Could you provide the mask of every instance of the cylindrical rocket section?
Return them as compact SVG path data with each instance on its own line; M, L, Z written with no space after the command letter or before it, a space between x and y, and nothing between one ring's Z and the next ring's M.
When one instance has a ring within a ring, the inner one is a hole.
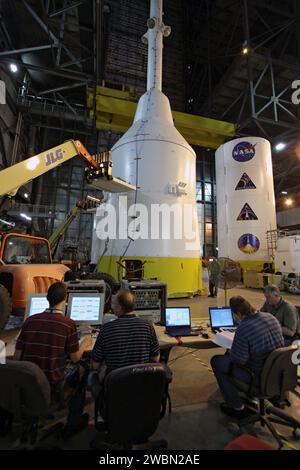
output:
M141 97L133 125L112 148L113 174L138 188L126 196L123 194L110 196L107 201L116 208L118 231L117 237L110 237L105 250L103 241L94 236L93 251L102 257L98 267L101 271L107 272L115 277L119 277L118 270L118 263L121 259L124 264L128 260L140 260L144 265L144 278L157 278L167 283L169 296L183 296L198 293L201 288L201 266L199 232L196 205L196 177L195 152L180 134L174 126L168 98L161 92L153 88ZM97 233L101 236L102 226L96 217Z
M162 69L163 47L163 37L164 25L162 21L162 0L151 0L150 17L147 22L148 30L145 36L148 41L148 53L147 76L147 90L155 88L161 91L162 87Z
M247 268L260 269L264 262L271 261L267 243L267 231L276 229L276 219L271 150L270 144L266 139L257 137L251 137L232 140L219 147L216 152L217 215L218 233L218 252L220 257L227 257L240 262L242 267Z
M148 278L156 278L167 283L169 296L180 296L198 293L201 289L201 266L199 232L196 204L196 155L192 148L174 126L169 100L161 91L162 79L162 38L170 34L170 28L162 23L162 0L151 0L150 18L147 23L148 29L144 37L148 42L148 70L147 91L139 100L133 124L112 148L113 175L126 181L137 188L127 195L110 195L107 202L115 209L116 216L117 234L109 234L104 244L102 236L105 231L102 217L96 217L95 224L96 236L93 237L93 252L96 257L100 255L98 269L120 279L120 265L126 269L126 264L143 266L143 277ZM107 223L111 227L114 223L114 217Z

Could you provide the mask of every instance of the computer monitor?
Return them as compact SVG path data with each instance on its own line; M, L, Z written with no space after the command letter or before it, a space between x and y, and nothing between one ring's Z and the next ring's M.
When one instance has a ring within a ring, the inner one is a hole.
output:
M79 325L95 325L102 324L103 320L103 315L105 299L105 295L100 293L77 293L69 293L68 299L67 316L73 320Z
M179 326L190 326L191 322L190 317L190 308L188 307L167 307L166 310L166 327Z
M26 309L25 314L25 318L45 311L45 309L49 308L49 304L45 293L43 294L31 294L29 295Z
M234 321L232 312L230 308L231 307L223 307L219 308L209 308L209 313L210 317L211 327L213 329L228 327L234 327Z

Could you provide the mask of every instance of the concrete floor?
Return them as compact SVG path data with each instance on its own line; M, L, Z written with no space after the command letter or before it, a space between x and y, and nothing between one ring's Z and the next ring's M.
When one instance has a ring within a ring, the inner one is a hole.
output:
M199 296L188 299L173 299L168 301L169 306L181 306L190 305L192 320L196 320L199 318L208 318L208 308L218 306L220 307L226 305L224 291L219 289L218 298L210 298L206 296ZM258 309L261 308L265 300L261 289L251 289L241 286L227 291L227 305L228 305L230 297L238 295L245 297L254 307ZM300 295L295 295L287 293L284 293L283 298L295 305L300 305Z
M222 414L219 409L219 404L222 400L214 376L209 367L211 356L224 352L221 348L202 350L195 350L179 347L174 347L170 355L169 364L173 372L173 381L170 388L173 410L171 414L165 416L151 440L164 438L168 440L169 449L180 450L223 449L225 444L234 438L238 432L236 423ZM217 299L212 299L205 297L198 297L191 299L171 300L168 305L191 305L192 321L196 323L198 319L208 318L208 306L224 305L224 294L221 290ZM67 449L88 449L90 440L98 435L93 426L93 409L91 404L88 408L91 419L88 428L74 438L64 442L56 441L57 445ZM245 297L258 309L263 303L263 296L261 291L242 288L231 289L228 295L241 295ZM256 435L273 445L276 444L270 433L257 425L246 430L252 434ZM290 429L275 425L281 433L289 438L289 444L285 445L285 449L295 448L300 450L300 441L293 438ZM300 398L291 394L292 407L285 410L300 419ZM300 297L291 295L283 296L295 304L300 304ZM0 439L0 449L10 448L8 440Z

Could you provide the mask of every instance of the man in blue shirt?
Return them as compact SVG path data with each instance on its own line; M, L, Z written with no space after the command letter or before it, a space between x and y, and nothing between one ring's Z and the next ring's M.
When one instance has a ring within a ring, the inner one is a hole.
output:
M238 296L230 299L230 306L234 315L236 316L240 323L236 331L230 354L220 355L214 356L211 360L211 365L226 403L221 403L221 410L226 414L241 419L245 417L247 413L242 399L237 388L231 382L228 374L229 368L232 363L246 366L255 374L256 383L259 384L261 373L266 359L273 350L284 346L284 341L280 324L270 313L256 311L254 307L243 297ZM249 373L236 367L232 371L232 375L237 378L246 383L250 383L251 378Z

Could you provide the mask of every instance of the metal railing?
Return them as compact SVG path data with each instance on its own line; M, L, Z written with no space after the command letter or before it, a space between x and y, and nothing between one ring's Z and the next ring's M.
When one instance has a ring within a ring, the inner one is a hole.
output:
M46 98L48 97L35 96L24 92L24 91L21 87L18 91L16 99L17 106L33 111L34 110L39 112L43 114L72 114L77 117L86 118L87 116L86 108L81 104L77 104L67 105L63 100L57 99L57 100Z
M300 236L300 230L287 230L273 229L275 230L270 230L266 232L267 245L268 255L273 261L275 257L275 253L277 249L277 242L279 238L283 238L289 236Z
M32 217L55 218L62 211L57 208L53 208L53 206L43 205L28 204L20 203L13 202L7 210L9 215L19 215L23 213L27 215Z

